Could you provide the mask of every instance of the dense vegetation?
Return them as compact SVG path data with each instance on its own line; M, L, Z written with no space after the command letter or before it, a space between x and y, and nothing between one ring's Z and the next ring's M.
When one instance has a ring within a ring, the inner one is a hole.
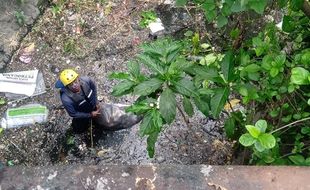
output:
M240 152L244 146L252 151L252 155L249 161L252 164L270 164L279 165L283 164L310 165L310 129L309 125L310 115L310 72L310 52L309 43L310 39L309 16L310 5L308 0L281 0L277 1L257 0L177 0L177 5L186 9L195 9L197 13L204 12L207 23L214 23L218 30L229 31L229 38L225 39L225 46L219 49L214 47L202 31L189 31L185 33L184 39L160 39L152 43L143 45L141 53L134 59L128 63L128 72L110 74L111 78L120 80L119 84L114 87L112 95L119 96L132 93L139 96L136 102L126 111L142 114L144 118L140 126L140 134L147 137L149 157L153 157L155 149L155 144L163 125L171 123L175 120L177 109L186 121L194 114L194 105L207 117L218 118L222 113L227 116L224 127L227 137L240 143L236 150ZM257 20L250 20L254 17L260 16L265 22L264 27L252 29L253 34L244 36L246 25ZM283 14L282 23L277 25L272 17L267 15L274 10ZM234 104L240 100L244 109L235 109ZM141 64L149 70L148 74L139 71ZM247 18L239 20L235 18Z

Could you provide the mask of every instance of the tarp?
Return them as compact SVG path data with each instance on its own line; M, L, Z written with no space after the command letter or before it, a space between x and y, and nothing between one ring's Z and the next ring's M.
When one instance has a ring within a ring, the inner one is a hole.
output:
M13 94L31 96L38 94L41 94L43 90L45 93L45 86L42 74L41 73L39 78L38 76L40 71L36 70L28 70L30 71L25 71L6 73L0 73L0 92L12 93ZM40 87L38 90L38 83Z

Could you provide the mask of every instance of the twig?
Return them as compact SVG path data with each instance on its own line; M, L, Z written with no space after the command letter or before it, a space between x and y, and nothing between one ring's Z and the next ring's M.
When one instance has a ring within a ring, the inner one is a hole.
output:
M91 118L91 124L90 128L91 136L91 148L93 148L93 129L92 131L93 127L92 120Z
M82 181L82 180L79 176L79 179L84 189L87 190L88 189Z
M299 120L293 122L279 128L278 128L271 132L271 134L283 129L290 126L294 125L294 124L308 120L310 120L310 117L309 117Z
M181 114L188 128L192 128L191 127L189 123L189 121L186 117L183 111L177 103L177 107Z
M297 153L291 153L293 152L286 154L280 157L280 159L291 155L295 154ZM300 152L309 148L310 148L310 146L309 146L302 148L300 151Z

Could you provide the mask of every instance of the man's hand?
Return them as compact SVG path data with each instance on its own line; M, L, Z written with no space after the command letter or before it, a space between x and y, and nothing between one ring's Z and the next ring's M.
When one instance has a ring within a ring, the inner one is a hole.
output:
M98 116L99 114L100 116L100 109L98 109L96 110L91 112L91 117L94 118Z

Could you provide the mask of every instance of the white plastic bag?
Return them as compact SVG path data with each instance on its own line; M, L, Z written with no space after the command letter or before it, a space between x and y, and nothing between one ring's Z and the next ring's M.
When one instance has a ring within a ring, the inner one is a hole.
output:
M39 104L30 104L16 108L10 108L5 112L5 116L6 117L2 118L1 124L2 128L12 128L24 126L36 123L42 123L47 121L48 114L48 110L46 106L43 106Z

